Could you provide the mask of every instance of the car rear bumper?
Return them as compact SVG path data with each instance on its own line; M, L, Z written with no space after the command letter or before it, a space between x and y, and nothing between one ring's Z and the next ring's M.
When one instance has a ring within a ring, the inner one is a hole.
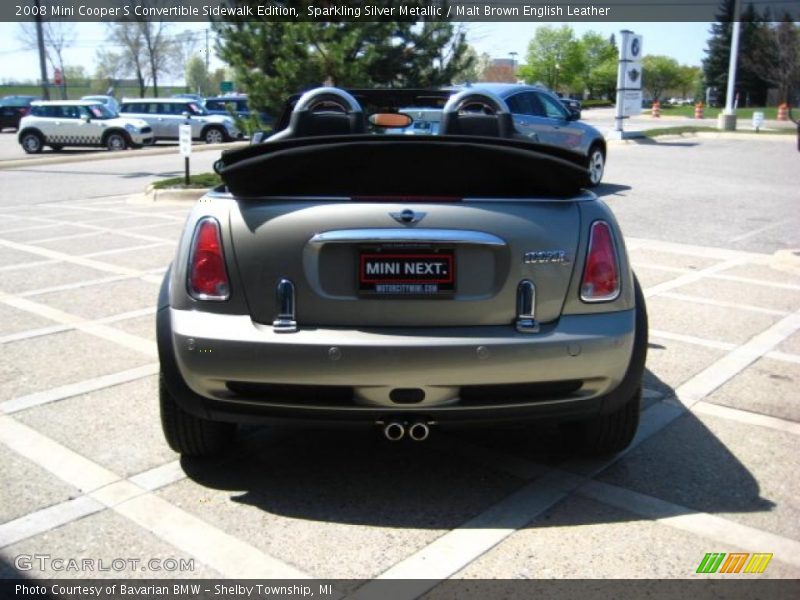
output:
M363 329L301 328L295 333L275 333L271 325L254 323L249 316L224 315L164 308L159 313L159 348L166 377L178 377L189 393L183 395L171 390L185 410L210 418L248 422L288 418L310 421L337 421L370 422L400 413L423 415L435 421L479 421L530 418L577 418L599 412L604 396L621 384L630 363L634 344L635 310L601 314L562 316L557 323L542 326L537 334L520 334L511 326L431 328L375 328Z

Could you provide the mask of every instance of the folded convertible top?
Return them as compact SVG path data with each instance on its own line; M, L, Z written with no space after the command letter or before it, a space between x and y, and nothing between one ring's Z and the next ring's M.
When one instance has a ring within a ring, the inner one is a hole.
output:
M238 150L225 152L215 167L231 193L241 199L283 195L322 196L412 196L497 197L520 198L538 196L568 197L575 194L588 182L588 171L582 166L583 156L566 150L552 149L523 141L465 136L442 136L364 135L340 136L299 138L254 145Z

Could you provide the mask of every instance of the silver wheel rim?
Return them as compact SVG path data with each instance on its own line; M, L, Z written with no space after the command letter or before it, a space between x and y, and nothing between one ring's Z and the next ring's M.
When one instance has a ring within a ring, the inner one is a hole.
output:
M124 149L124 141L121 136L115 134L109 137L108 144L108 148L113 151L120 150Z
M598 150L592 153L589 166L591 181L594 184L598 184L602 178L604 170L604 160L602 152Z
M223 142L223 135L219 130L215 129L210 129L206 134L206 142L210 144L219 143Z
M40 143L38 137L32 135L28 135L23 140L23 145L26 150L33 152L37 151L40 147Z

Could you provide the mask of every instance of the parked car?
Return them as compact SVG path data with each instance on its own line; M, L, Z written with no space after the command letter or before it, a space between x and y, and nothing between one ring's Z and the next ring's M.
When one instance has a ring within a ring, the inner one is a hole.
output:
M251 113L246 95L231 95L227 96L211 97L206 99L204 105L210 114L229 115L233 112L236 116L246 119L250 117ZM270 126L273 122L274 118L264 112L258 112L259 119L263 125Z
M284 128L265 142L225 152L215 166L224 183L192 208L159 294L157 320L162 428L170 447L186 456L218 454L232 440L238 423L309 423L374 428L389 440L423 441L437 428L547 420L559 423L569 443L584 454L604 455L625 449L636 433L647 344L647 315L642 292L632 273L621 231L610 208L582 187L589 177L584 154L516 136L507 103L489 90L361 90L357 96L336 88L319 88L302 95L279 121ZM398 114L399 107L419 107L432 100L444 100L439 135L391 135L379 130L412 125L413 116Z
M567 97L559 96L559 100L564 106L569 111L577 116L577 120L581 118L582 110L582 104L579 100L572 98Z
M202 95L190 93L180 93L178 94L173 94L172 98L188 100L191 100L203 106L205 99Z
M188 123L192 126L192 139L210 143L218 143L229 142L242 136L236 127L232 118L228 116L212 115L201 105L195 101L180 99L150 98L148 99L123 99L120 110L122 116L144 120L152 127L155 140L178 140L180 125Z
M105 105L89 101L39 101L31 103L31 113L20 121L18 140L27 154L40 153L45 145L57 151L67 146L100 146L113 151L139 147L152 143L153 137L150 126L142 120L120 117L112 113Z
M593 188L601 183L606 163L606 142L602 133L595 128L579 120L580 115L567 110L556 94L544 87L519 84L495 83L477 83L464 86L455 86L435 91L431 90L415 104L407 104L401 109L414 117L412 125L404 130L404 134L437 134L441 118L441 107L449 96L466 89L486 92L499 98L503 107L514 116L511 126L516 137L580 153L583 157L584 164L589 170L590 178L586 185ZM288 114L285 110L283 116L276 122L275 130L280 131L288 125ZM347 91L359 100L366 90L352 89ZM296 95L289 99L286 107L290 109L300 96ZM475 105L470 109L481 110L481 105ZM406 93L397 97L410 97Z
M19 129L20 120L30 112L30 104L37 99L33 96L7 96L0 99L0 131L6 128Z
M108 95L87 95L89 96L84 96L80 99L83 100L98 103L105 105L113 114L118 114L120 106L118 101L112 96Z

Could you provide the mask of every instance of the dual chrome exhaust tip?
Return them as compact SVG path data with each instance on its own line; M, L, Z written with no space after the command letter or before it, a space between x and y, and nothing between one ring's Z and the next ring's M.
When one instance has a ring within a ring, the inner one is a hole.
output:
M378 425L383 427L383 434L386 439L390 441L395 442L402 440L407 435L412 441L421 442L427 440L430 434L430 428L429 424L423 421L415 421L409 425L400 421L391 421L387 423L378 422Z

